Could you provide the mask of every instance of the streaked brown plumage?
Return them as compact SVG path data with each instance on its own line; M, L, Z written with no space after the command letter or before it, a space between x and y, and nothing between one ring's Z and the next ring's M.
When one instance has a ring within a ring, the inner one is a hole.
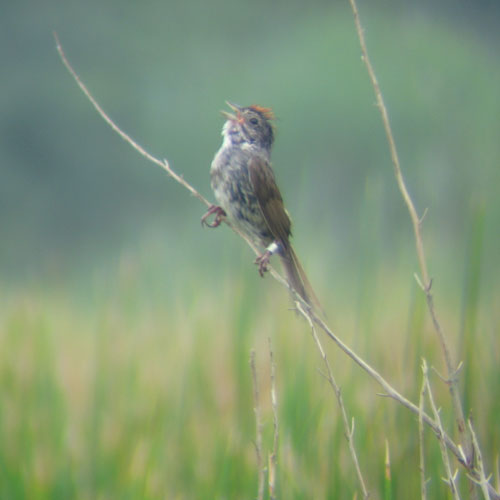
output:
M202 219L202 223L214 228L220 224L221 218L225 216L252 240L266 249L256 262L259 266L259 272L263 277L271 255L276 253L280 256L289 284L311 306L318 304L317 300L303 269L290 243L291 229L291 220L284 206L282 197L276 182L270 161L271 148L274 140L274 133L270 121L275 117L270 109L257 106L242 107L227 103L236 114L222 112L227 119L222 130L223 144L215 156L211 166L211 187L220 206L212 206ZM214 213L215 217L213 223L207 223L206 219Z

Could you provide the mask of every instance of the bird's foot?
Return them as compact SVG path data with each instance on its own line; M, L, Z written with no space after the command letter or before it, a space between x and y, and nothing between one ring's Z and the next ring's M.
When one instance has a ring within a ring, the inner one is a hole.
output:
M272 254L271 250L266 250L263 254L256 258L255 263L259 268L259 273L261 277L264 277L265 272L269 271L268 270L268 266L270 258Z
M227 215L225 211L219 206L215 205L211 205L205 214L201 217L201 225L204 226L206 225L207 227L214 228L218 227L221 223L223 219ZM207 222L207 220L211 215L215 215L213 222Z

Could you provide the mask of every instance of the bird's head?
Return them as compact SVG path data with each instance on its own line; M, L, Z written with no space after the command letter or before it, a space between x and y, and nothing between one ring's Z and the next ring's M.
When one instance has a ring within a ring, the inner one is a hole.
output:
M274 131L271 122L275 117L271 109L255 105L243 107L227 102L228 105L234 113L223 111L221 112L227 119L222 132L226 140L228 139L234 144L243 144L252 147L262 148L270 152L274 139Z

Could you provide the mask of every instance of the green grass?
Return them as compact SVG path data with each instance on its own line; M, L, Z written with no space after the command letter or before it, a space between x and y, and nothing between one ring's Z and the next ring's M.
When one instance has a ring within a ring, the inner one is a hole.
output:
M179 286L174 294L147 294L139 259L133 274L116 274L107 285L97 282L78 295L63 288L50 291L34 288L7 295L0 309L0 498L15 499L119 498L174 499L255 498L257 490L253 397L249 362L250 348L256 349L264 428L264 453L272 448L272 415L270 405L268 336L272 341L277 367L277 385L280 432L277 481L279 498L352 498L359 491L344 435L340 414L329 385L319 373L322 363L305 322L288 309L287 293L272 282L245 278L212 282L201 273L196 284ZM348 284L323 302L337 304L332 322L339 335L413 401L418 401L421 356L442 371L441 357L425 311L424 300L411 279L381 270L368 273L361 301L349 301L357 282ZM392 401L376 395L381 389L331 344L324 340L336 380L341 386L349 415L355 418L355 441L364 477L374 498L418 498L419 491L417 418ZM487 301L472 300L475 321L466 323L475 332L462 334L462 349L468 353L463 379L467 381L467 412L471 409L488 466L496 458L500 437L498 418L499 365L496 335L498 319ZM429 498L446 498L447 490L441 479L444 473L437 440L427 431L425 439ZM453 428L447 388L434 374L431 381L448 430ZM445 304L442 316L445 325L456 325L461 316ZM390 447L391 481L385 478L385 440ZM453 343L460 336L448 328Z
M290 312L286 292L269 279L258 279L247 250L241 264L233 255L242 244L227 232L201 233L198 220L203 209L165 177L142 177L140 160L116 138L115 143L59 65L50 35L56 17L71 60L104 106L136 138L208 194L208 163L219 142L221 121L212 104L229 99L273 105L281 118L274 159L279 182L294 218L296 244L336 333L412 401L417 401L421 383L421 357L443 374L443 362L422 295L412 276L416 268L411 227L392 175L387 147L347 5L302 11L265 3L262 10L230 4L205 16L204 9L182 6L191 32L165 2L157 12L137 7L150 36L137 38L119 15L99 11L103 33L89 37L88 26L95 28L95 12L85 4L80 31L63 35L73 10L37 16L44 22L13 23L19 38L38 45L29 58L14 56L6 83L5 129L31 139L29 149L5 134L2 228L0 275L19 282L41 267L40 252L58 274L85 272L101 257L108 268L74 287L46 282L16 290L0 280L0 499L253 499L257 491L254 412L249 356L256 349L264 428L264 452L272 447L272 414L270 406L268 336L272 341L276 361L279 422L278 497L284 499L352 499L359 491L338 408L329 385L318 371L323 365L305 322ZM466 415L472 415L490 474L500 449L499 249L499 68L490 44L447 19L364 8L361 13L371 54L388 105L405 174L421 215L429 207L424 223L424 237L438 310L455 359L465 361L460 376ZM376 395L381 389L335 347L323 341L349 413L355 420L355 441L362 471L373 498L418 498L419 491L417 419L393 401ZM438 443L428 430L425 439L429 499L449 498ZM431 369L431 381L447 430L455 437L448 388ZM90 51L91 67L85 66L89 47L111 47L109 35L123 43L110 69L107 51ZM108 269L124 233L132 253L120 260L117 271ZM33 67L43 67L47 78L31 87ZM146 229L152 219L151 230L165 239L148 246ZM390 449L390 480L385 476L385 441ZM459 481L464 499L468 492L462 473ZM204 82L202 91L193 91L193 82Z

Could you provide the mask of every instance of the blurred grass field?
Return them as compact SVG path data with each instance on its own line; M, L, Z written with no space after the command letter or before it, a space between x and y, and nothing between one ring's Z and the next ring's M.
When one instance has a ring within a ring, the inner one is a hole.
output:
M252 267L235 279L232 270L212 281L208 272L182 280L171 279L162 293L161 276L154 278L146 255L124 255L103 283L101 274L77 292L62 286L11 293L0 309L0 390L2 394L0 425L0 497L5 499L176 498L255 498L257 485L253 400L249 358L251 347L256 349L264 427L264 452L272 450L272 416L270 406L268 337L272 343L276 363L279 421L278 498L356 498L357 483L344 435L340 414L329 386L318 370L324 369L307 325L290 310L286 291L271 280L254 279ZM417 401L421 382L420 365L422 355L438 370L444 370L436 339L428 320L423 296L408 271L365 268L362 286L344 277L328 296L325 282L318 285L336 332L410 399ZM350 416L355 418L355 441L363 473L374 498L418 498L419 491L417 419L394 402L377 395L381 389L338 350L323 339ZM475 423L487 464L493 466L500 443L499 409L499 373L497 292L465 313L475 317L473 329L460 336L461 313L438 294L438 305L452 345L465 354L462 378L467 408ZM426 430L426 454L429 498L448 498L447 488L441 479L444 473L437 440ZM453 429L448 392L442 381L433 373L432 382L446 428ZM385 439L390 446L391 482L384 480Z
M154 2L149 5L117 1L75 3L5 4L1 33L5 41L0 149L0 499L246 499L257 497L257 469L250 350L256 351L264 427L264 453L271 451L273 434L268 337L275 356L280 432L276 482L280 499L361 499L340 414L308 327L290 308L287 292L268 277L261 281L252 263L254 256L227 228L201 231L199 218L204 209L158 169L144 162L95 115L57 58L51 31L56 29L69 58L102 105L120 125L152 153L163 158L210 199L208 164L220 143L221 109L225 99L273 106L279 119L273 160L279 184L294 221L294 244L336 333L410 400L419 400L422 356L439 374L446 372L422 293L413 276L417 268L411 226L392 174L388 151L347 2ZM423 233L437 310L456 361L464 361L459 380L466 413L473 419L487 468L496 482L500 444L500 270L500 197L500 119L497 6L480 3L392 2L360 6L369 49L386 100L408 186L423 220ZM411 413L377 394L382 390L329 341L322 339L350 417L355 418L355 444L364 477L373 499L411 499L419 497L418 421ZM450 498L437 440L426 430L425 443L429 499ZM456 438L448 388L432 369L431 382L446 430ZM386 441L390 452L390 481L385 470ZM459 481L463 499L469 495L462 472Z

